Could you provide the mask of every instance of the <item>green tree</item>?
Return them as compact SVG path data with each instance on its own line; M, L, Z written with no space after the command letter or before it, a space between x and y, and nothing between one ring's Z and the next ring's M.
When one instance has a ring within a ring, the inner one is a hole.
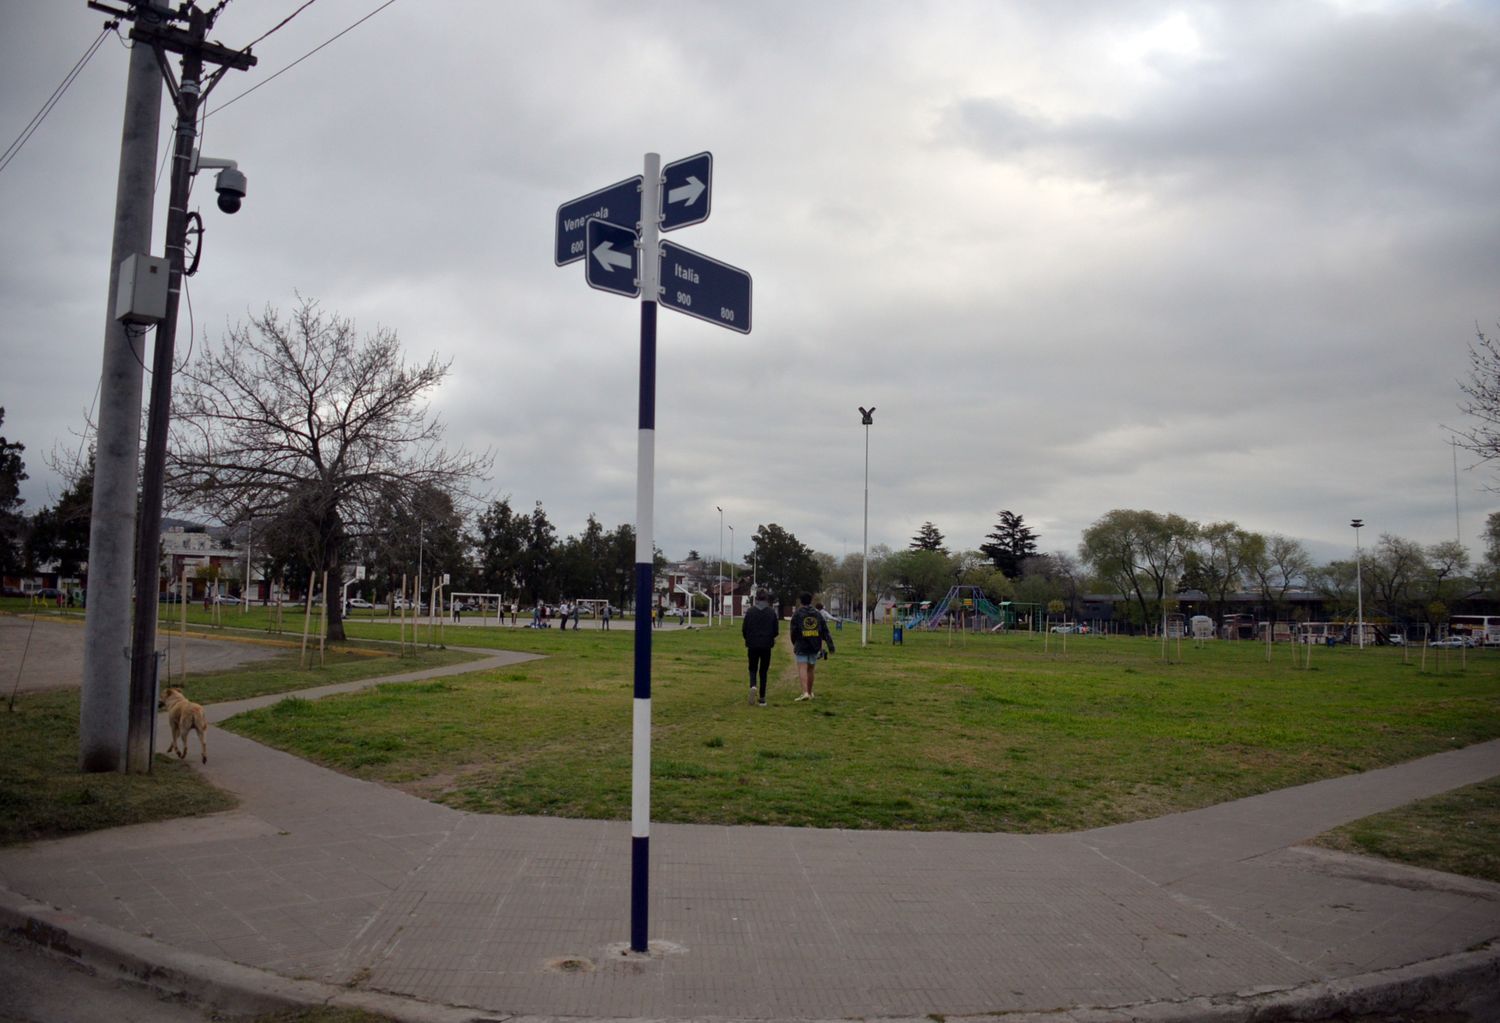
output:
M1248 569L1248 565L1257 550L1264 547L1264 538L1240 528L1236 523L1227 521L1207 524L1199 528L1196 544L1188 549L1184 561L1184 576L1190 587L1203 590L1209 597L1217 620L1222 620L1225 613L1229 594L1243 588Z
M944 554L948 553L944 545L945 537L932 522L928 521L921 526L909 545L910 549L937 552Z
M1076 559L1063 551L1030 557L1023 565L1023 576L1013 584L1012 599L1029 604L1049 605L1055 600L1061 601L1070 617L1076 619L1081 615L1082 597L1087 580Z
M952 559L940 550L908 549L892 554L886 561L886 568L896 588L901 591L905 599L913 601L936 600L946 594L956 581L956 567Z
M408 493L394 486L387 489L387 497L374 517L372 533L358 545L363 550L360 557L373 578L382 580L386 591L398 590L403 576L407 577L408 586L415 585L420 568L423 601L427 599L433 585L444 573L451 576L450 589L467 590L471 584L471 570L464 518L452 496L435 487L420 487Z
M20 510L25 501L19 495L20 483L28 479L22 455L25 449L24 444L9 441L0 434L0 571L11 574L19 573L23 563L21 543L24 534L25 520ZM4 408L0 406L0 426L4 421Z
M1186 555L1197 534L1197 526L1181 516L1141 510L1115 509L1102 517L1084 531L1080 552L1081 560L1122 595L1135 599L1138 625L1158 621L1169 594L1176 592Z
M77 575L88 560L94 471L94 454L92 450L80 475L62 494L54 505L40 511L32 518L27 543L28 554L33 564L57 560L59 573L64 576Z
M508 496L490 504L477 518L475 523L478 534L476 541L478 584L484 591L498 593L510 599L516 599L521 565L525 552L529 529L529 519L514 512Z
M1024 562L1037 554L1037 536L1024 522L1023 517L1008 510L1001 510L996 528L985 538L991 542L980 545L980 549L1007 578L1016 579L1022 575Z
M752 541L757 567L758 584L772 594L775 603L785 605L794 604L801 592L816 593L821 590L823 581L821 570L813 551L796 539L794 535L777 524L759 525Z
M518 581L526 603L535 603L541 600L555 600L558 596L553 576L556 542L556 531L546 514L541 501L537 501L527 523L526 543L518 575Z

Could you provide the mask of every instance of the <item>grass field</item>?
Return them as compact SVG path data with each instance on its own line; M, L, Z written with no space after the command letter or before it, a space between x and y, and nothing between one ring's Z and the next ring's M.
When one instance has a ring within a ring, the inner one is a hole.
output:
M234 806L233 798L209 785L192 768L172 757L157 755L150 775L82 774L78 768L79 730L79 696L73 691L21 694L12 713L0 712L0 845L51 838L123 825L216 812ZM301 669L297 650L231 671L190 675L187 689L194 700L208 703L293 690L453 663L474 657L455 650L423 650L403 657L376 646L351 644L348 649L330 648L324 665Z
M1317 845L1473 877L1500 883L1500 778L1464 788L1352 823L1318 837Z
M863 650L853 629L837 633L841 652L819 669L818 700L794 704L795 674L784 646L774 656L771 707L746 707L743 652L737 631L723 628L657 632L654 639L653 818L662 821L781 824L826 827L1035 832L1084 828L1148 817L1391 763L1500 736L1500 655L1430 651L1423 669L1420 651L1315 649L1309 669L1284 645L1271 654L1255 643L1185 644L1164 662L1160 645L1144 639L1070 637L1065 654L1057 638L908 634L905 646L892 647L884 630ZM365 693L312 702L293 700L233 720L231 729L357 776L386 782L464 810L620 819L629 816L631 631L449 630L448 641L553 654L547 660L430 683L383 685ZM392 626L354 624L353 634L394 637Z
M56 837L117 826L209 813L231 808L235 799L204 782L192 768L174 758L158 756L150 775L84 774L78 770L79 699L77 690L24 695L13 710L0 716L0 845Z

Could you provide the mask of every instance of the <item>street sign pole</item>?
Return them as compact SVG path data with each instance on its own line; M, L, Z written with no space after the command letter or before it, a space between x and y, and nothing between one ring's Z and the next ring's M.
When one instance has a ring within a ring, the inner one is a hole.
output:
M653 528L657 312L659 304L745 334L751 329L751 280L748 273L688 249L659 242L659 233L702 222L710 215L713 168L711 153L703 152L663 166L658 153L644 154L644 175L618 182L557 207L554 262L559 266L583 260L588 286L622 296L641 298L635 594L636 612L632 724L631 867L631 951L648 952L649 861L651 758L651 666L655 552ZM670 257L671 289L663 289L664 264Z
M658 234L660 154L646 153L641 200L640 248L636 259L641 285L636 564L636 603L633 718L632 773L631 950L643 954L648 948L651 716L651 667L654 549L653 523L656 348L656 321L660 262L656 255Z

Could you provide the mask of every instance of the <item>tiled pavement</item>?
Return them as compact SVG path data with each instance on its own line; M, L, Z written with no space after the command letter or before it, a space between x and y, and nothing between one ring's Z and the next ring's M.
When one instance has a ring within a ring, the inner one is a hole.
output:
M239 810L210 818L160 823L0 852L0 882L11 890L159 942L276 972L497 1012L560 1016L814 1018L975 1014L1166 1002L1292 988L1452 955L1500 938L1500 886L1310 849L1298 841L1343 822L1500 773L1500 741L1157 820L1067 835L1027 836L654 825L650 957L628 956L629 824L469 815L324 770L216 729L206 775L242 798ZM218 705L216 719L239 708Z

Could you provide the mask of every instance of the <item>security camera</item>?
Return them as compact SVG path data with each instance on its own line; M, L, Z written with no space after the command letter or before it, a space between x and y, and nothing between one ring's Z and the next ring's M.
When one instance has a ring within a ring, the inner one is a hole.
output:
M247 192L247 180L245 174L239 170L236 161L228 159L205 157L195 150L192 158L191 171L195 175L200 169L216 169L220 171L216 178L217 204L221 211L227 214L232 214L238 211Z
M221 171L216 177L217 204L222 213L231 214L238 212L247 193L247 179L244 173L235 168L228 168Z

